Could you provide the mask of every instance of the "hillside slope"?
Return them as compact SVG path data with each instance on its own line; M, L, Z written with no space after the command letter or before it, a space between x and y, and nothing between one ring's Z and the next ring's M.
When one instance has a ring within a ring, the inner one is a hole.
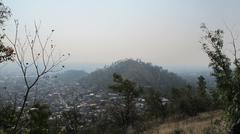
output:
M173 134L177 133L186 134L211 134L225 133L222 131L225 131L224 126L220 126L225 122L220 122L222 117L223 113L222 111L213 111L211 112L201 113L201 114L195 117L189 117L189 118L177 121L166 121L165 123L161 124L154 122L150 123L152 124L151 126L152 128L142 133L144 134Z
M161 90L167 90L176 87L181 87L185 85L187 83L182 78L173 73L169 72L161 67L152 65L151 63L146 63L139 60L125 59L127 60L121 60L116 62L109 66L91 73L86 77L82 78L81 81L88 84L90 86L98 88L108 88L108 86L112 84L112 77L113 73L117 73L122 75L122 76L131 80L143 87L150 87Z

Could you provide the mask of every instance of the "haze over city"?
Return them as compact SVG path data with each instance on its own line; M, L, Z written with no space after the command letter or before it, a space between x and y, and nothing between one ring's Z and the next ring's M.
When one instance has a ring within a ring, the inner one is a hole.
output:
M240 0L92 0L0 0L0 134L230 134L240 134L240 16Z
M201 46L199 42L201 34L200 25L204 21L209 27L218 28L224 28L224 22L235 28L239 29L240 18L236 17L240 11L239 6L240 2L236 0L227 1L223 0L195 0L189 1L185 0L181 1L177 0L121 0L117 1L109 0L56 0L43 0L39 1L27 0L10 0L5 2L11 9L14 15L14 19L18 19L22 27L25 25L32 28L35 20L37 22L41 21L42 26L41 29L43 35L51 29L55 29L53 39L59 50L63 50L71 53L71 57L66 63L78 65L83 64L109 64L115 61L126 58L141 59L158 65L167 66L196 66L207 67L208 63L208 58L201 50ZM11 27L13 23L13 21L9 20L6 27Z

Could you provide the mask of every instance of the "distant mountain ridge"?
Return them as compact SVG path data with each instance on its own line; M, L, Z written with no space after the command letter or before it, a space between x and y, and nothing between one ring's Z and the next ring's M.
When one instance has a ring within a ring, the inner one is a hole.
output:
M122 75L125 78L127 78L135 82L141 86L144 87L151 87L155 89L164 90L168 90L175 87L182 87L186 85L186 81L174 73L168 71L168 70L164 69L161 67L150 64L152 63L147 63L140 60L126 59L124 60L120 60L116 62L109 66L104 67L103 69L99 69L82 78L81 82L86 84L89 86L97 88L107 88L113 83L112 78L113 73L117 73Z

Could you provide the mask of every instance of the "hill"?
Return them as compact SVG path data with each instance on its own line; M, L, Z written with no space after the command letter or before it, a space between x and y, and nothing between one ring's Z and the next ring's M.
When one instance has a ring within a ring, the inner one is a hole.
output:
M113 73L117 73L122 75L122 76L131 80L143 87L151 87L155 89L163 90L167 90L176 87L181 87L187 84L186 83L181 77L180 77L174 73L168 71L168 70L164 69L161 67L153 65L150 63L146 63L139 60L127 59L125 60L121 60L116 62L109 66L107 66L102 69L97 70L91 73L87 76L82 78L81 81L88 84L89 86L97 88L106 88L113 83L112 78Z

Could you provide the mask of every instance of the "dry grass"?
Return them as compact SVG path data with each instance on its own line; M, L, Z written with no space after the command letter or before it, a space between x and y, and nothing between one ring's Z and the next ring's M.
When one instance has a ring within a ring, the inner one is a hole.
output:
M194 117L179 121L169 121L159 126L153 127L152 129L145 132L143 133L146 134L174 134L174 130L175 132L178 130L184 132L184 134L204 134L204 131L210 127L213 123L214 121L222 119L221 118L221 116L222 112L216 111L214 112L203 113L195 117Z

